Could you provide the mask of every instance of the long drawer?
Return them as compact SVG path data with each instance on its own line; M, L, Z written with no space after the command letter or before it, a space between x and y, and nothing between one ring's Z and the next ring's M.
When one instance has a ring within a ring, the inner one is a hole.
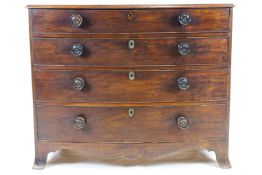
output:
M37 106L37 118L38 136L39 140L58 141L83 142L169 142L188 142L215 139L224 139L226 134L226 120L227 104L211 104L207 105L162 107L133 107L133 116L129 115L130 108L120 107L85 107L41 106Z
M111 38L105 39L76 39L40 38L35 38L32 40L33 54L34 52L33 61L34 64L43 65L74 65L97 66L125 66L148 65L226 65L228 62L228 38L224 37L202 38L185 37L187 38L163 38L125 39L115 39Z
M40 70L36 69L34 74L35 90L35 96L37 101L67 101L72 102L76 101L91 102L166 102L203 101L224 100L228 98L228 85L227 69L207 70L174 71L144 71L108 70L99 70L81 71L74 70L70 71L56 70Z
M229 32L229 21L228 17L229 13L229 8L215 8L213 9L167 9L127 10L70 10L48 9L32 9L32 32L35 33L110 33L132 33L155 32Z

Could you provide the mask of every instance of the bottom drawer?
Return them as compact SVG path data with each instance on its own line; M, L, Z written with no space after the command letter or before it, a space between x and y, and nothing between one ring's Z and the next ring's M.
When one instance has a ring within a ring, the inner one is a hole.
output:
M195 141L217 139L222 139L226 138L227 104L212 104L210 105L178 106L158 107L75 107L53 106L37 106L37 132L39 140L58 141L81 142L165 142L180 142Z

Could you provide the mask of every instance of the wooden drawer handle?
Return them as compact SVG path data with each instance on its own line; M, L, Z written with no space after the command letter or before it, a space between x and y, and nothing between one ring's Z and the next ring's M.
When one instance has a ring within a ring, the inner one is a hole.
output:
M83 129L85 127L86 123L85 118L83 116L80 116L76 117L73 123L74 128L77 129Z
M187 25L191 23L192 19L190 15L186 14L181 14L178 16L178 20L181 25Z
M190 52L190 44L187 42L183 41L179 43L177 47L178 52L182 55L188 55Z
M177 118L177 124L180 129L185 129L189 127L189 122L187 118L188 117L182 116L181 116Z
M70 17L70 22L72 26L73 27L78 28L82 25L83 21L83 17L81 15L77 14L72 14Z
M189 82L188 78L184 77L179 77L177 80L177 86L178 86L180 90L187 90L190 86L190 80Z
M80 91L85 87L86 83L84 78L78 77L76 78L74 78L73 81L73 86L72 86L74 90L76 90Z
M73 56L78 57L82 56L84 52L84 46L80 44L73 44L70 48L70 52Z

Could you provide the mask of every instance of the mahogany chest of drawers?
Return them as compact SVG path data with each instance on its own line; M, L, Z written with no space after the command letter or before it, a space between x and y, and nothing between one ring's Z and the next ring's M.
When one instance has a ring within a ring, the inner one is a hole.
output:
M42 169L46 165L47 153L62 149L71 149L86 150L105 157L118 156L124 159L133 159L138 160L142 157L153 157L177 151L196 149L206 149L215 151L218 164L223 168L230 168L228 156L229 106L230 100L230 80L232 21L232 4L214 4L212 5L149 5L137 6L133 5L105 6L44 6L34 5L28 6L29 10L32 73L34 112L35 136L35 169Z

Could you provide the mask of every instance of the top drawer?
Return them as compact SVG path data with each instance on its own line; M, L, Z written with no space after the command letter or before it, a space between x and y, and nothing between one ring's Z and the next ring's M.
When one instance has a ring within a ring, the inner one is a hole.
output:
M84 10L40 9L32 9L32 32L35 33L133 33L156 32L171 32L178 33L189 32L187 33L196 32L227 32L229 29L229 8L215 8L211 9L166 9L134 10Z

